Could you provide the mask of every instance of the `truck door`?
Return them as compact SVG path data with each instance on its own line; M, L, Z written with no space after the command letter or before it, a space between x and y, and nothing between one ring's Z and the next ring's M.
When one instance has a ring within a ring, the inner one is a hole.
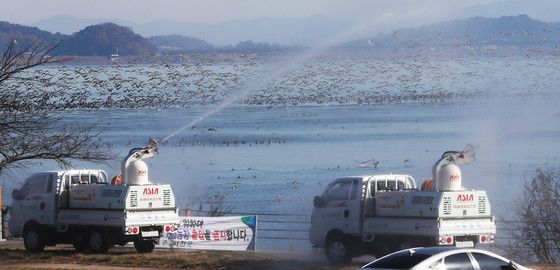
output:
M355 178L349 179L352 183L352 187L350 193L348 203L348 218L347 216L348 224L348 229L349 233L354 234L361 234L363 221L363 208L364 196L363 192L365 192L362 178Z
M24 184L17 194L18 195L13 199L19 202L13 204L17 206L18 218L21 218L21 222L24 223L30 220L35 220L42 224L54 224L54 220L56 213L54 194L56 190L54 177L52 173L38 173L40 174L35 174L26 180Z
M45 192L42 196L44 200L45 205L43 211L43 218L41 222L43 224L47 224L52 225L56 224L57 216L58 212L57 205L57 194L58 190L57 175L56 173L49 173L46 182L46 187Z
M348 234L360 234L361 208L361 191L362 181L358 178L337 179L325 192L323 196L325 206L323 216L330 217L328 222L332 222L335 227Z

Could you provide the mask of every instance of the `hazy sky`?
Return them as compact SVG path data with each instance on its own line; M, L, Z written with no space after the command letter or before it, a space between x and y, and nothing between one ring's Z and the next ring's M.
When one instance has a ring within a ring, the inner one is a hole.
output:
M351 0L277 0L273 1L265 0L1 0L0 19L11 22L27 24L56 15L69 15L81 18L118 18L132 21L138 23L143 23L161 19L166 19L183 22L196 22L217 23L230 20L251 19L259 17L304 17L314 15L323 15L345 19L360 20L373 16L397 16L401 13L420 15L425 12L425 18L456 11L472 5L494 2L495 0Z

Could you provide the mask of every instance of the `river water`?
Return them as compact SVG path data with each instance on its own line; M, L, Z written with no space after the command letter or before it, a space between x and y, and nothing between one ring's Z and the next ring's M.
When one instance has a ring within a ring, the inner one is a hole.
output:
M411 174L419 183L430 176L433 163L447 150L462 150L468 143L476 148L476 161L462 167L463 185L467 188L487 190L495 215L503 219L514 219L516 214L512 207L522 191L522 183L533 175L536 169L560 165L560 96L547 88L547 93L515 95L501 97L489 95L432 103L408 102L371 105L256 106L238 105L225 109L173 138L160 148L159 154L148 161L151 181L169 183L173 186L178 205L196 210L196 199L205 194L220 194L233 213L261 213L259 227L267 230L259 231L258 250L303 250L311 248L306 238L313 197L321 192L330 181L342 176L388 173ZM130 148L144 145L150 138L161 139L205 112L209 107L188 108L72 110L66 114L64 121L84 123L100 122L104 129L101 138L118 157L124 157ZM46 162L23 170L16 170L2 175L5 196L32 171L57 169L56 164ZM78 167L101 167L111 175L117 175L120 159L103 164L76 163ZM359 164L369 160L368 167ZM378 161L377 167L370 164Z

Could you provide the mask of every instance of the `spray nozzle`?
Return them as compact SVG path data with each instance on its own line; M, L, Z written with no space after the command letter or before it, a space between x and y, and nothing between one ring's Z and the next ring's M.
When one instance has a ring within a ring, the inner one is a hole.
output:
M471 160L475 160L475 157L474 146L468 144L464 150L462 151L447 151L442 154L442 158L438 162L445 160L450 163L452 162L458 164L464 164L470 162Z
M153 156L153 152L158 153L159 146L158 142L154 139L150 138L146 147L140 148L134 148L129 151L129 155L135 155L138 157L145 155L150 155L150 157Z
M146 149L150 149L148 150L152 152L158 153L159 148L159 144L155 139L151 138L150 138L147 145Z

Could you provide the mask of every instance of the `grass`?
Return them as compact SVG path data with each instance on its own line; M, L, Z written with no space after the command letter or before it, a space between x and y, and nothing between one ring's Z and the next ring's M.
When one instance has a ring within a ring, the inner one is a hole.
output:
M161 250L146 254L140 254L130 247L117 247L112 249L106 254L79 253L70 246L49 247L41 253L31 253L24 251L22 242L13 242L0 242L0 269L12 269L15 265L19 269L37 269L37 267L26 268L28 264L41 264L37 266L48 264L52 266L60 265L54 269L69 269L67 265L86 266L93 266L100 269L111 269L111 267L125 267L161 269L211 269L222 270L269 269L273 270L288 269L329 270L340 269L344 270L357 269L363 265L365 261L360 261L344 266L334 266L329 264L321 254L303 253L240 252L214 251L173 251ZM541 270L560 270L560 266L550 265L534 265L530 268Z
M0 244L0 261L4 264L71 264L105 266L136 267L166 269L269 269L319 269L323 270L336 269L357 269L364 263L356 263L343 267L330 265L322 258L311 258L310 254L282 253L240 252L214 251L183 251L179 252L161 251L145 254L140 254L128 247L119 247L111 249L108 254L99 254L81 253L68 246L49 247L41 253L30 253L25 251L21 242Z

